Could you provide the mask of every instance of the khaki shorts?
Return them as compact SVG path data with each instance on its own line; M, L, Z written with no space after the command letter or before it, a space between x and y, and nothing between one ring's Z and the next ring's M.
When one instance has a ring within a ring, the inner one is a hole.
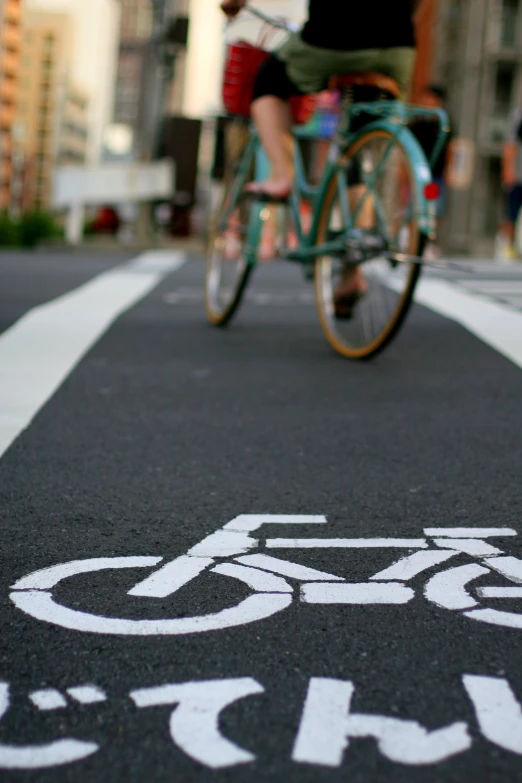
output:
M326 49L309 45L302 40L299 33L294 33L275 53L277 58L284 62L289 79L303 92L308 93L319 92L325 88L329 76L354 72L378 72L394 78L400 85L403 98L408 93L416 54L415 49L408 47L400 47L381 49L342 51Z

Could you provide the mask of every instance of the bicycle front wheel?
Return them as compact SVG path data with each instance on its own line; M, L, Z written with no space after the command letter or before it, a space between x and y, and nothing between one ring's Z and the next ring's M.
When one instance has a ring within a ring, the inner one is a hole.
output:
M218 205L211 219L210 234L207 250L205 277L205 307L207 316L210 322L218 326L224 326L229 322L239 306L253 268L246 258L246 249L253 202L241 197L241 192L245 183L251 179L253 174L253 163L249 164L244 158L249 140L249 129L242 121L232 121L225 130L225 159L224 172L218 197Z
M398 261L392 254L421 257L426 239L419 230L415 174L407 152L399 140L388 131L378 129L358 137L338 164L347 172L348 194L341 192L339 176L334 175L323 203L317 240L319 244L344 234L347 228L343 214L342 199L348 200L354 226L369 232L386 251L376 251L376 255L355 266L353 261L343 257L321 256L315 262L315 287L317 307L323 332L334 349L346 358L368 359L383 349L398 332L412 303L413 295L421 270L420 263ZM364 294L349 313L340 313L338 303L341 291L350 289L353 281Z

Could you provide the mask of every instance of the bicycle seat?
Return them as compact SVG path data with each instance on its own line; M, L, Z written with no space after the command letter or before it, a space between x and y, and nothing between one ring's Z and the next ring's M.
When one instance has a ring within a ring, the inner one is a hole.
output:
M354 72L345 74L335 75L329 78L329 89L347 89L357 87L372 87L384 92L388 93L394 98L398 98L401 94L401 89L397 81L391 77L378 72Z

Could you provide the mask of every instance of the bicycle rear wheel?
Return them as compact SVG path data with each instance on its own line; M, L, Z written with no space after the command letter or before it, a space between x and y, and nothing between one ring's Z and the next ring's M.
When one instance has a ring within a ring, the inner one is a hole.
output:
M385 255L381 252L356 267L344 257L320 256L315 263L315 287L317 308L324 334L334 349L343 356L354 359L367 359L377 354L393 339L404 321L412 302L414 292L421 270L420 263L403 263L393 258L393 253L422 257L426 238L419 232L415 175L407 152L400 142L388 131L379 129L370 132L355 140L339 163L347 169L349 183L358 182L351 187L349 198L355 226L370 230L387 248ZM317 241L318 245L344 233L346 227L343 217L338 176L333 176L321 211ZM347 283L350 273L355 270L364 277L361 285L367 286L367 292L354 307L351 319L341 319L336 316L335 300L336 290Z
M253 176L253 165L245 172L239 172L249 139L248 127L242 122L231 121L225 132L225 160L224 173L218 198L218 206L211 220L207 252L205 278L205 307L207 316L210 322L217 326L226 326L236 312L248 283L253 266L246 258L246 248L251 214L254 204L251 200L245 199L237 192L239 179L242 175L246 184Z

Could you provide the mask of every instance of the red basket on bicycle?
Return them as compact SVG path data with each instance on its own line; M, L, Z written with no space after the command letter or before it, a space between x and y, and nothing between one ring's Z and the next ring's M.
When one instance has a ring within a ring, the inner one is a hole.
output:
M243 41L238 41L227 46L222 92L223 103L228 113L249 118L255 81L258 71L270 53L260 46ZM308 95L292 97L290 101L291 110L294 120L297 124L304 124L311 118L315 110L316 104L315 96Z
M237 41L227 47L222 94L224 106L229 113L246 117L250 117L250 106L252 102L255 79L260 67L270 54L262 48L251 44L245 41Z

